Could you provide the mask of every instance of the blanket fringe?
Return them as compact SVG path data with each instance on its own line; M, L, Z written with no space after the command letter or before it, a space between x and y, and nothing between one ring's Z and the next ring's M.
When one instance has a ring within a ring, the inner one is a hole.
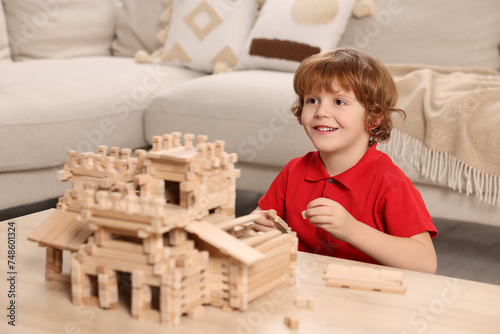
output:
M420 173L423 176L433 181L441 184L445 184L452 189L464 194L467 196L474 194L479 200L488 204L500 206L500 177L482 172L475 169L450 154L434 150L426 147L423 142L406 134L406 133L394 128L391 134L391 140L387 143L379 147L396 161L406 161L413 165Z

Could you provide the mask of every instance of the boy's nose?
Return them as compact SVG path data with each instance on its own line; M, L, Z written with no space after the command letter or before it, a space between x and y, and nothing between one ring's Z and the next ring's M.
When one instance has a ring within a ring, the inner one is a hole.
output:
M329 107L327 105L320 103L317 108L316 110L315 117L319 118L324 117L329 117L331 116L331 112Z

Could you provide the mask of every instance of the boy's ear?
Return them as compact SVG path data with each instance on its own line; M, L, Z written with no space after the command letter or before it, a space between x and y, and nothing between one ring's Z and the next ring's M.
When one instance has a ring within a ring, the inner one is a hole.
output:
M384 117L383 113L379 118L367 127L368 130L371 131L379 127L384 118Z

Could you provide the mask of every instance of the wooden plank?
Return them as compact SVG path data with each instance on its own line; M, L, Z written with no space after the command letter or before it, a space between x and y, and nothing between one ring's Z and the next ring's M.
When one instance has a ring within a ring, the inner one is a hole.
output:
M339 287L345 287L355 289L380 291L382 292L401 293L405 293L406 289L402 284L403 272L396 270L382 269L360 266L350 266L346 265L330 264L327 269L323 278L326 282L326 286Z
M197 149L191 149L187 150L182 146L174 147L169 149L157 151L148 151L148 157L153 159L153 161L160 163L164 161L171 161L181 163L188 163L192 161L196 157L197 153Z
M267 241L264 243L255 246L255 249L263 253L280 246L286 245L291 248L292 244L291 239L292 234L281 234L275 238Z
M394 283L401 284L403 277L403 272L398 270L382 269L377 269L368 267L356 266L329 265L326 270L324 275L324 279L333 278L350 278L362 281L372 282L389 283Z
M289 276L288 271L288 263L281 261L273 263L270 267L264 268L260 271L255 271L251 274L248 275L248 285L249 290L259 286L264 282L270 281L274 278L284 276Z
M169 181L182 182L187 181L186 174L187 173L178 173L155 169L153 173L151 174L156 178L163 179Z
M75 220L79 213L68 212L63 210L55 210L35 229L28 237L29 240L37 242L47 242L52 240L58 236L58 234L54 236L54 231L59 230L61 225L65 225L65 223Z
M406 292L406 286L399 285L395 284L384 283L374 282L365 282L348 279L334 278L328 278L326 281L326 286L333 287L344 287L353 289L366 290L394 293L403 294Z
M251 265L264 258L264 255L260 252L240 241L219 228L205 221L195 221L190 223L186 226L186 230L191 233L196 234L201 239L219 249L225 253L247 265Z
M106 240L104 246L108 249L110 249L123 252L129 252L137 254L141 254L145 252L142 245L129 242L122 241L116 240Z
M130 262L133 266L136 262L142 265L148 265L148 255L143 253L139 253L125 252L121 250L109 249L105 248L97 247L94 256L105 257L119 261Z
M28 238L29 240L39 242L61 249L72 251L76 251L79 245L84 242L93 233L88 228L86 222L77 221L78 213L59 210L55 210Z
M213 193L207 193L206 196L208 200L207 208L216 208L222 206L224 206L227 202L227 191L221 191L223 192Z
M257 264L249 268L248 273L249 277L255 274L256 273L269 271L271 268L283 265L283 267L289 267L290 262L289 258L287 254L279 254L279 255L267 258L266 256L266 259L261 261Z
M53 243L55 245L61 245L62 248L71 251L77 251L79 245L83 243L92 233L92 232L88 227L87 223L75 220L72 223L68 224L66 230L61 233Z
M265 232L260 233L255 236L249 237L241 240L248 245L253 247L257 246L274 238L282 234L282 232L276 229L272 229L271 231Z
M153 286L159 286L161 277L154 275L153 271L153 267L149 265L145 265L137 263L130 263L130 261L126 261L115 259L99 256L89 256L81 266L83 272L89 274L93 275L97 275L97 268L102 265L108 266L112 270L130 273L132 273L135 269L144 273L144 283Z
M253 213L255 214L251 214L240 217L220 223L216 224L217 227L223 230L228 230L235 227L251 221L253 221L259 218L261 216L257 213Z
M289 279L287 278L283 275L283 279L278 279L270 281L266 284L264 284L257 288L252 291L248 291L248 301L250 302L266 293L268 293L276 289L289 285Z
M112 228L120 230L127 230L136 232L136 235L139 236L139 231L143 231L147 233L151 233L151 226L140 223L134 222L130 222L112 219L99 217L92 217L90 220L100 226Z

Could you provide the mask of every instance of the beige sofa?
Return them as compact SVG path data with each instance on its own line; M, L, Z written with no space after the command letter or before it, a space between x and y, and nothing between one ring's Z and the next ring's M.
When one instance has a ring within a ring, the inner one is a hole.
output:
M150 145L152 136L174 131L208 134L210 140L225 139L227 152L237 152L242 175L237 184L238 189L265 192L271 181L288 160L313 149L300 126L288 110L295 97L292 88L293 70L299 62L290 58L285 61L249 51L249 41L268 33L267 40L290 38L302 45L311 39L323 48L350 45L375 56L387 64L417 64L433 66L478 67L495 71L500 69L499 43L500 39L500 4L497 0L464 1L458 6L455 1L374 0L373 13L363 18L350 17L356 0L344 0L337 15L346 21L344 34L338 27L328 27L328 34L318 34L321 24L293 31L298 20L307 25L307 16L301 14L289 23L277 9L276 1L199 1L187 5L181 0L123 0L121 7L111 0L63 1L3 0L3 10L0 14L0 185L0 210L33 203L60 196L67 185L56 180L56 172L66 160L66 151L72 149L80 151L95 150L98 145L138 148ZM388 151L419 188L433 217L500 225L500 193L489 203L475 195L453 189L446 180L429 177L406 156L386 145L380 148ZM225 37L232 48L222 48L218 28L208 33L205 29L216 16L210 8L217 10L221 20L228 24ZM406 138L400 136L393 139L393 148ZM195 6L197 15L189 15L187 6ZM137 58L141 63L134 61L136 50L144 50ZM499 174L491 174L491 181L498 182ZM298 9L300 1L294 1L292 11ZM256 22L255 17L262 2L264 3ZM182 31L185 23L193 31Z

